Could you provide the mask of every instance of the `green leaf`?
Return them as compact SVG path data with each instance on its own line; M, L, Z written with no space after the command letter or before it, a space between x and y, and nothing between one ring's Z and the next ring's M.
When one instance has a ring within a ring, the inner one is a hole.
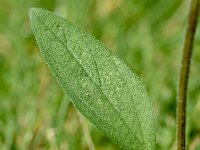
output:
M71 98L72 102L83 115L87 118L101 131L115 142L119 144L121 148L133 150L133 149L140 150L155 149L155 121L153 111L152 104L148 97L145 87L139 78L126 66L124 62L115 55L102 43L86 32L81 28L62 18L46 10L38 8L31 8L30 14L32 29L40 49L50 69L64 90Z

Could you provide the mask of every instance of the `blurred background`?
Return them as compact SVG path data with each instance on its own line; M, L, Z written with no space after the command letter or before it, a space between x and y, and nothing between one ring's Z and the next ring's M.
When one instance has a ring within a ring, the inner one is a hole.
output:
M55 79L50 73L39 51L30 28L30 22L28 16L28 9L31 7L41 7L53 11L59 15L68 19L72 22L81 26L98 39L102 41L117 54L120 58L124 60L129 67L142 78L147 87L149 95L153 103L157 122L157 150L175 150L175 138L176 90L178 82L178 76L185 32L187 27L187 19L189 7L189 0L150 0L76 0L0 0L0 150L47 150L95 150L116 150L120 149L99 131L74 109L68 98L63 92ZM197 30L193 55L189 86L189 91L187 109L187 144L189 150L200 150L200 23Z

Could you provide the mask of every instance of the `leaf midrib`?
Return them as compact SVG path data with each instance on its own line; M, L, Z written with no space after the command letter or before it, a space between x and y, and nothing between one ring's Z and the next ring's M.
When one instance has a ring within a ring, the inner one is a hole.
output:
M88 76L91 80L94 85L95 85L98 90L99 88L99 90L105 98L110 106L113 108L119 117L120 119L129 130L134 132L129 126L127 122L126 122L118 111L109 100L105 95L102 90L93 80L89 73L86 72L86 68L85 70L84 68L73 54L66 46L62 41L62 40L59 39L56 35L40 17L36 14L35 14L36 16L46 27L56 38L56 40L57 38L59 42L60 41L62 45L66 48L73 58L74 58L81 68ZM135 138L135 136L132 137Z
M82 105L88 106L86 107L88 108L92 108L90 106L85 103L84 102L85 101L81 99L83 98L80 98L75 92L74 93L72 89L71 91L71 89L69 86L68 87L66 83L65 86L62 86L63 88L68 89L70 90L68 91L65 92L73 93L74 97L76 97L78 100L83 102ZM116 128L116 127L111 124L106 120L104 118L99 116L98 114L97 116L97 113L91 109L90 110L92 113L93 111L93 115L94 113L97 117L102 118L100 119L104 121L104 122L112 127L113 127L113 129L117 131L117 133L121 134L122 136L123 137L125 136L122 134L121 133L123 132L119 132L121 131ZM61 77L64 82L63 78L63 77L64 76L60 75L60 79ZM62 71L60 71L59 67L58 69L60 73L61 72L61 75L62 73ZM47 54L50 54L48 55L52 56L48 51ZM56 62L56 60L53 56L52 59L54 59ZM72 102L73 104L73 101Z

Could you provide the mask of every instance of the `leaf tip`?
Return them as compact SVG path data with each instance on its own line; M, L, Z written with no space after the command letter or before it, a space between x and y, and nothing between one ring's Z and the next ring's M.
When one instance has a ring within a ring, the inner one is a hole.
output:
M44 12L44 9L35 7L33 7L29 9L29 16L31 21L35 19L34 18L36 17L36 14L38 14L42 12L43 10Z
M35 11L37 11L38 8L30 8L29 11L29 16L31 19L34 15Z
M38 8L30 8L28 13L29 15L30 20L32 25L33 23L35 19L34 20L35 16L36 12L37 13Z

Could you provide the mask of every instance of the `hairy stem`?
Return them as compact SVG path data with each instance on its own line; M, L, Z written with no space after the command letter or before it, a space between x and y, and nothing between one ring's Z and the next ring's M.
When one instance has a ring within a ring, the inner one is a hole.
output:
M190 61L192 53L193 44L194 38L197 22L199 8L200 0L191 0L190 11L187 30L185 40L183 51L182 61L181 66L179 82L179 86L177 102L177 150L185 150L185 138L186 120L186 108L187 88L189 75L190 65Z

